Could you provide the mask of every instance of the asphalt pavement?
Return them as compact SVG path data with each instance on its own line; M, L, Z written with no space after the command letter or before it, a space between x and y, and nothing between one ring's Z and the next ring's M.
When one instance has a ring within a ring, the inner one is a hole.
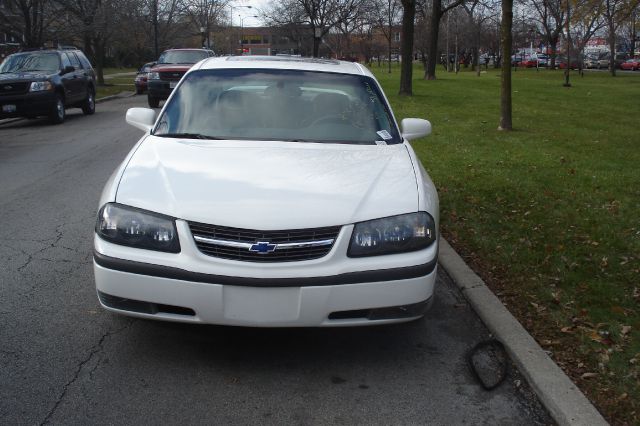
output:
M491 392L483 389L468 367L466 356L470 348L490 335L451 280L440 270L434 305L424 319L403 325L341 329L263 329L175 324L120 317L103 311L96 300L92 269L92 241L98 198L104 183L142 133L124 122L126 108L146 105L144 96L99 103L95 116L83 116L80 110L70 110L65 124L53 127L44 120L21 120L0 125L0 375L0 424L449 424L551 424L551 420L513 365L505 381Z

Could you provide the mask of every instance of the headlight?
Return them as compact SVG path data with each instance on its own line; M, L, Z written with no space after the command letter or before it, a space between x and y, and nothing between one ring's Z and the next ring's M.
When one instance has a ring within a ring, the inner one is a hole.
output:
M426 248L434 242L436 237L435 223L433 217L424 211L415 213L407 214L357 223L354 228L347 256L352 257L373 256L414 251Z
M159 73L157 72L152 72L148 73L148 79L151 80L156 80L160 79Z
M29 89L31 92L42 91L51 91L53 88L52 84L48 81L39 81L37 82L32 82Z
M181 252L174 218L159 214L114 203L107 203L99 211L96 226L96 232L102 238L112 243L144 249L175 253Z

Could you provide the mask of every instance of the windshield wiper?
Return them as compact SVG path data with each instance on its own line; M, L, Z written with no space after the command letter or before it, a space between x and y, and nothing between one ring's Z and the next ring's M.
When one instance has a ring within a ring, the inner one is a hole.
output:
M223 138L201 134L195 133L165 133L163 134L156 134L154 135L160 137L183 138L194 139L217 140L222 140Z

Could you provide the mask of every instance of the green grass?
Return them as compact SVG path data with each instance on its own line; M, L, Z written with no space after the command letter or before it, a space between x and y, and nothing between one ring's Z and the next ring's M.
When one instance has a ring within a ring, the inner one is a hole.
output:
M391 75L373 65L372 70L383 85L398 118L411 117L428 118L433 124L433 135L412 144L438 187L441 204L441 228L444 234L486 280L522 322L614 423L640 422L640 151L640 73L613 78L606 73L586 73L583 78L572 72L572 88L563 88L561 71L519 70L513 74L513 132L498 132L500 87L498 71L492 70L477 77L473 72L447 73L440 67L435 81L421 80L422 69L414 68L413 97L398 97L399 71L396 67ZM582 378L583 373L598 373L598 377Z
M100 99L104 97L118 94L124 91L135 91L135 87L132 82L129 86L117 85L109 85L111 84L101 86L99 85L97 86L96 95L96 99Z
M130 72L137 72L137 68L105 68L103 69L103 73L106 77L107 76L111 74L121 73Z

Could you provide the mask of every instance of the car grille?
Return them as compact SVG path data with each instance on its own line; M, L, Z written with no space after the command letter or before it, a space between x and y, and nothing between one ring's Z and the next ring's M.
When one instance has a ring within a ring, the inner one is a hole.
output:
M340 231L341 226L275 231L265 231L244 229L189 222L190 229L197 247L205 255L227 259L251 262L285 262L300 261L321 258L329 253Z
M161 72L159 73L160 77L161 80L168 81L179 81L185 73L186 72L170 72L166 71L168 72Z
M4 95L8 95L23 94L28 92L29 83L25 82L18 82L16 83L4 83L0 84L0 96Z

